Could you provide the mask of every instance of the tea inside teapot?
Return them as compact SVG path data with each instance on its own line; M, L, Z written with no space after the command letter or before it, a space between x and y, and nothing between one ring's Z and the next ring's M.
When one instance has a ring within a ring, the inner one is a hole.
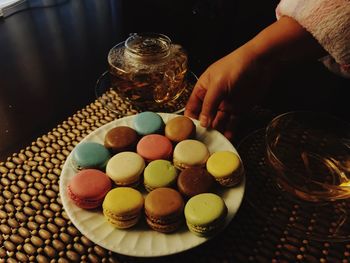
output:
M146 33L142 34L133 34L124 42L120 43L111 49L108 55L109 68L111 75L112 87L124 98L139 106L144 106L168 102L174 100L180 96L186 86L183 83L187 69L187 54L181 46L171 42L170 38L164 35L155 33Z

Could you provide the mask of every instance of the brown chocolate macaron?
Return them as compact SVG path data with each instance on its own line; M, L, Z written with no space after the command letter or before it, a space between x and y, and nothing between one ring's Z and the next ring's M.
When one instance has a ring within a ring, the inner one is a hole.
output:
M196 127L192 120L189 118L185 116L179 116L170 120L166 123L165 130L165 136L172 141L176 143L187 139L191 139L195 138L196 132Z
M120 126L113 128L106 133L104 140L104 146L108 149L112 151L113 153L117 153L125 151L135 151L135 148L138 141L138 136L135 130L127 126Z
M145 201L145 211L147 224L154 230L159 232L166 233L174 232L176 230L180 227L184 220L183 210L184 208L184 202L182 197L180 193L174 189L170 188L162 187L164 188L158 188L152 191L146 196Z
M196 195L203 193L210 192L211 189L215 181L213 177L209 174L205 168L195 167L191 168L188 168L182 171L179 176L177 182L178 189L185 197L189 198Z

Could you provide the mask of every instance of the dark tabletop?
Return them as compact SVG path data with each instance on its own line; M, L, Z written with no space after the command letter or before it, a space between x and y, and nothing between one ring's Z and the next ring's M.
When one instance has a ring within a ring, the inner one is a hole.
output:
M210 64L247 41L263 28L275 20L274 9L278 1L208 0L170 0L166 1L156 0L145 1L127 0L77 0L75 1L50 1L57 4L50 7L36 7L15 14L0 21L0 162L4 160L13 153L17 152L39 136L46 133L58 124L95 99L94 86L97 79L107 68L106 55L112 46L124 40L131 32L158 32L168 35L175 43L179 43L188 51L191 69L199 76ZM318 61L294 65L284 65L286 70L274 75L271 91L261 104L276 113L298 109L309 109L326 111L349 120L346 91L350 82L327 71ZM49 1L34 1L43 4Z

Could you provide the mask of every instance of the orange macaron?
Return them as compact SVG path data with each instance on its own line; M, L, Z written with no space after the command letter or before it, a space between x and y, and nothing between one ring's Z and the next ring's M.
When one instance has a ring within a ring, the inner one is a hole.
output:
M164 188L158 188L152 191L146 196L145 201L145 211L147 224L154 230L159 232L166 233L174 232L176 230L180 227L184 220L183 212L184 206L184 202L180 193L172 188L162 187Z

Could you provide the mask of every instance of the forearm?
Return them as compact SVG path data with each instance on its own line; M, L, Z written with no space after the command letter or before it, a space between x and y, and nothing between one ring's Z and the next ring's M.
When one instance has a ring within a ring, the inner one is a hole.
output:
M317 59L325 55L326 52L313 36L292 18L284 16L274 23L263 30L251 40L247 42L244 46L254 53L254 56L267 62L289 61L293 61L313 59Z

